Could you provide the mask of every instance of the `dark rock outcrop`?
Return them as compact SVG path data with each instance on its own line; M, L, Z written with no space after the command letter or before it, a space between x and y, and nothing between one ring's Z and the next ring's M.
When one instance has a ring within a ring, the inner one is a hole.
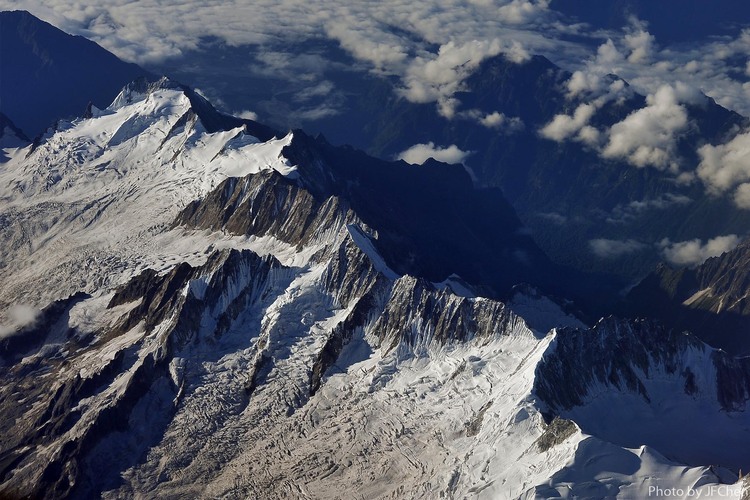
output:
M726 411L733 411L745 407L750 395L750 358L735 358L720 350L713 350L691 334L668 329L650 320L625 321L610 317L602 320L590 330L560 329L554 343L536 369L535 391L554 414L584 404L595 387L611 387L618 391L634 393L650 403L647 380L661 371L671 377L683 379L684 392L688 395L715 391L720 406ZM714 387L697 386L695 373L704 373L706 365L700 364L702 358L715 368Z
M750 354L750 281L750 243L746 242L721 256L710 258L695 268L673 268L665 264L661 264L628 293L621 307L621 314L655 318L674 329L691 331L711 345L740 356Z

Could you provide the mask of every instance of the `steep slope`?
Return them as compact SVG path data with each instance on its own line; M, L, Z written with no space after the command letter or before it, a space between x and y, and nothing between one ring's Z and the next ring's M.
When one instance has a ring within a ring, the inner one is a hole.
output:
M0 145L4 148L17 147L21 145L27 145L30 141L20 129L4 114L0 112L0 141Z
M248 132L258 125L224 117L180 86L165 80L126 87L110 107L67 124L11 157L0 170L3 262L0 272L4 316L23 304L42 308L35 319L5 330L0 341L0 413L0 494L49 498L215 497L312 498L388 497L527 498L572 490L582 495L645 496L651 486L691 488L704 492L723 484L739 488L736 456L721 457L722 467L708 467L714 456L697 449L690 456L657 441L666 451L635 445L648 431L599 436L590 388L615 398L643 398L643 392L622 381L638 379L650 397L638 418L650 429L649 409L658 410L658 387L685 383L687 367L694 375L695 397L676 400L694 418L714 418L723 408L735 419L730 442L725 434L706 435L719 451L747 441L749 378L745 362L721 355L715 360L698 340L684 341L649 324L595 327L596 342L583 342L588 330L543 331L549 326L583 324L531 288L514 288L510 305L477 295L471 284L445 269L445 256L413 241L412 226L387 213L391 208L420 221L424 208L401 199L419 186L451 207L426 206L442 217L425 227L460 239L482 228L462 218L487 207L480 192L470 191L463 169L440 164L417 167L377 161L296 132L262 141ZM498 252L528 241L516 235L519 224L500 204L493 236L478 232L469 242ZM597 376L617 355L618 378ZM443 241L423 228L417 235L431 243ZM453 252L469 252L469 246L459 243ZM710 391L714 379L726 390Z
M744 242L735 249L713 258L694 268L673 268L663 263L629 292L622 307L622 313L656 318L676 329L689 330L697 333L710 344L738 355L750 355L750 340L748 336L750 325L750 311L746 300L750 292L748 276L750 271L750 243Z
M224 220L214 217L195 219L194 214L221 210L214 206L250 183L258 186L270 207L277 202L277 190L288 192L289 202L302 197L317 210L335 199L337 215L351 209L379 235L375 244L389 265L400 273L408 273L439 282L456 273L490 294L503 296L518 282L528 282L550 292L559 287L561 273L536 246L501 195L490 190L474 190L468 175L461 166L432 163L419 167L400 162L383 162L348 148L335 148L298 130L282 139L275 132L254 122L221 115L197 94L165 79L151 86L142 81L127 87L108 109L73 123L61 123L59 130L17 162L11 162L0 175L8 189L4 196L13 201L4 215L16 229L5 233L7 247L20 253L7 252L0 263L8 280L7 294L0 292L0 301L17 294L14 283L23 288L33 279L55 280L44 264L24 271L38 273L38 278L15 271L26 264L18 257L42 244L52 246L58 238L73 240L80 226L89 238L92 224L104 233L96 237L117 246L132 236L122 227L118 236L110 234L105 219L129 213L134 232L171 221L164 216L182 209L188 201L198 200L188 206L182 220L194 219L195 225L204 229L221 230ZM241 203L222 216L231 218L233 209L240 210L227 231L243 236L255 230L243 216L245 208ZM269 168L283 174L276 177L226 181L220 196L203 197L229 177L240 177ZM62 262L79 265L80 256L60 255L56 267ZM95 178L97 188L81 194L84 179ZM65 283L67 294L95 285ZM313 221L294 220L302 231ZM145 182L150 188L142 192L136 187ZM92 242L80 241L81 251ZM46 223L37 224L43 211ZM277 213L270 211L265 216L273 219ZM257 203L259 199L242 200Z
M350 209L378 234L375 246L389 265L398 273L420 276L433 281L442 281L454 273L491 294L503 296L518 282L535 283L547 291L558 290L563 271L552 264L524 231L512 208L496 190L475 190L470 178L461 166L430 162L420 166L409 165L404 162L386 162L369 157L354 149L333 147L320 138L314 139L297 130L290 143L282 152L297 168L301 178L299 188L280 178L274 189L285 191L285 201L303 194L319 210L329 210L327 204L333 196L341 206L338 210ZM233 202L220 218L201 218L202 214L219 212L225 200L240 198L236 191L254 188L229 181L219 198L211 197L192 204L183 215L183 221L190 221L202 228L217 229L224 227L233 234L256 233L263 221L249 221L246 216L248 207ZM315 225L306 220L285 220L301 231ZM270 211L267 216L273 221L277 213ZM258 198L245 199L257 204ZM263 192L263 200L271 197Z
M28 145L31 142L19 128L4 114L0 113L0 164L6 162L14 153Z
M79 36L71 36L24 11L0 11L0 45L2 52L0 59L0 111L8 116L30 137L37 136L58 119L83 115L89 101L102 108L108 105L124 85L139 77L151 74L134 64L124 62L92 41Z
M646 445L679 462L691 464L713 464L748 470L750 459L746 452L750 444L746 418L743 414L750 398L750 358L735 358L722 351L710 348L691 334L673 332L647 320L628 322L607 317L590 330L562 330L557 333L555 342L538 367L536 393L554 415L574 420L585 432L629 448Z

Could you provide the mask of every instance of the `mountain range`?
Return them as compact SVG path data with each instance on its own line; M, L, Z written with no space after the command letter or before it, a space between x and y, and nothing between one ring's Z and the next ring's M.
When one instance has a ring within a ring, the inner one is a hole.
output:
M92 102L71 119L61 108L47 110L55 125L32 141L17 125L22 117L3 114L0 165L0 365L0 496L40 498L224 497L281 498L646 498L659 489L715 498L720 488L740 498L750 487L740 472L748 469L750 378L749 340L739 335L746 317L747 243L690 270L661 265L622 298L617 290L658 254L613 276L610 267L568 257L588 245L588 237L673 238L703 230L700 221L673 230L665 218L722 212L730 220L704 230L742 230L742 212L694 186L675 188L662 173L605 160L579 144L554 142L537 134L537 127L579 106L559 89L570 76L540 56L519 64L500 56L485 61L456 98L485 118L496 112L524 124L503 132L445 121L431 105L416 105L391 97L378 110L348 123L373 156L316 132L287 131L219 111L196 90L168 78L128 78L108 105ZM600 233L609 223L590 219L578 230L557 220L558 232L544 230L535 212L570 214L610 211L645 195L667 200L657 213L637 213L614 233ZM722 141L748 122L702 96L687 112L696 125L679 149L688 158L690 141ZM417 165L392 157L412 145L440 140L474 152L462 166L428 159ZM627 99L600 108L602 126L613 126L649 101L631 92ZM31 33L38 22L28 14L1 13ZM55 33L61 55L82 40ZM77 100L88 92L76 86Z
M424 152L413 162L451 151L454 159L467 167L476 186L499 188L542 249L557 263L581 270L616 275L624 287L640 280L664 259L662 241L678 242L699 239L704 241L731 234L743 237L750 231L745 209L737 207L729 196L715 196L701 181L681 182L671 165L653 165L633 158L638 145L627 138L630 149L608 153L611 129L632 133L647 126L650 133L635 140L655 140L654 151L667 150L681 173L694 173L701 163L700 146L726 144L748 126L748 119L699 93L677 97L680 89L663 89L661 104L654 104L657 95L641 95L617 75L595 75L598 87L570 91L571 81L585 81L583 73L566 71L539 54L522 61L511 60L503 53L488 57L478 64L450 97L450 116L436 102L414 102L404 96L403 84L393 76L374 74L332 42L313 41L283 49L331 61L314 93L301 81L251 70L262 63L263 48L222 48L231 62L216 66L222 77L213 92L227 97L229 109L245 109L250 99L257 116L278 128L302 127L311 134L323 134L331 144L351 145L381 159L407 158L412 147ZM171 75L200 82L201 88L211 88L212 76L167 63ZM592 135L588 143L578 135L585 126ZM678 130L664 129L672 116ZM250 70L236 74L237 65L249 66ZM549 128L556 120L561 126L556 132ZM197 67L213 66L206 61ZM199 52L194 57L211 57Z

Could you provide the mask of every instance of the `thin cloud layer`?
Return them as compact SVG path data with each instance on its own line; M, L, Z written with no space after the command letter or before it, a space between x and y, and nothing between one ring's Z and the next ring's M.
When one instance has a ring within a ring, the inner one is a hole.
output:
M603 238L599 239L594 239L589 241L590 250L598 257L604 259L614 259L646 249L647 245L632 239L622 240L606 239Z
M318 0L311 2L299 0L268 1L184 2L178 5L165 0L89 2L85 5L73 0L51 0L43 5L29 0L0 0L0 9L26 9L68 32L87 36L124 59L144 64L154 64L169 58L178 58L188 51L198 49L206 38L219 39L231 46L258 45L271 48L311 39L332 39L358 60L368 63L373 71L402 77L402 94L416 102L438 102L444 116L452 116L454 103L450 99L465 77L485 58L503 52L513 61L524 61L530 53L548 51L560 44L546 35L571 31L563 24L549 25L556 17L548 8L549 0L513 0L461 2L457 0L416 2L403 0L390 0L386 2L350 3L339 0ZM539 32L540 25L547 26L544 35Z
M8 309L7 314L7 323L0 325L0 340L13 335L21 328L35 322L39 314L38 310L30 306L23 304L15 304Z
M605 221L612 224L622 224L630 222L647 212L657 210L665 210L677 206L683 206L693 202L688 196L671 193L667 193L655 198L632 201L626 204L619 204L613 208L611 212L606 216Z

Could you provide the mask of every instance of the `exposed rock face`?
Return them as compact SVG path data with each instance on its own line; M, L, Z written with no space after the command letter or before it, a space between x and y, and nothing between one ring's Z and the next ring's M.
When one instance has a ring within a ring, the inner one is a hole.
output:
M19 418L33 426L7 428L3 449L5 492L46 497L91 494L113 481L115 470L106 477L90 477L90 455L107 436L131 432L133 412L165 389L177 405L184 388L183 376L176 373L197 368L195 352L205 352L201 346L222 345L222 337L240 323L243 329L255 324L256 331L244 330L244 342L256 339L254 361L248 367L246 391L250 396L274 374L283 325L273 322L273 313L248 321L247 315L258 308L268 308L299 271L287 268L271 257L261 258L251 251L228 251L213 253L202 267L180 264L162 276L148 269L117 289L108 301L107 308L128 308L110 328L100 332L59 366L54 360L40 358L22 372L8 369L4 375L13 385L36 379L41 380L33 392L25 390L25 404L16 410ZM407 349L434 344L469 341L475 337L485 338L504 333L512 322L522 324L498 302L457 297L422 280L406 277L393 281L392 274L385 276L356 244L345 228L340 246L329 253L313 283L313 290L340 312L338 321L322 331L323 338L307 365L309 384L294 405L301 405L318 390L328 369L338 361L339 354L357 331L366 332L393 349L403 343ZM167 422L175 407L167 405L154 419ZM7 393L2 396L7 406L17 395ZM50 391L54 395L47 405L38 405ZM52 369L56 374L53 378L39 376ZM93 356L102 360L95 368L89 358ZM185 359L190 359L187 366L178 365Z
M318 200L306 190L276 172L263 172L240 179L231 177L220 185L206 199L193 201L178 216L176 223L192 227L218 230L223 229L237 235L271 235L284 242L297 246L304 246L320 240L328 233L339 229L342 224L354 221L354 216L336 196Z
M521 282L534 283L547 292L561 292L560 283L573 275L569 272L554 266L536 246L498 190L476 190L462 167L433 161L421 166L377 160L351 149L333 147L321 139L313 139L296 130L292 142L281 152L299 172L299 177L288 178L273 172L263 172L240 179L228 179L207 198L194 201L183 210L175 223L191 227L221 229L240 235L270 235L293 245L304 245L328 233L332 227L355 221L373 232L375 248L395 272L423 277L438 282L455 273L490 295L500 297L509 295L513 286ZM592 283L579 275L572 292L575 296Z
M249 250L214 251L201 266L183 262L162 273L148 268L91 306L110 316L108 324L88 332L82 345L65 344L69 352L62 364L36 354L22 373L7 372L13 386L30 379L41 380L15 413L33 427L13 429L4 447L4 492L42 496L87 495L116 486L119 471L134 465L148 446L164 439L183 397L196 391L202 364L215 362L216 356L239 349L242 391L230 396L238 412L275 385L281 373L298 381L282 388L281 415L303 407L319 390L353 338L367 337L386 354L396 349L403 356L435 346L484 341L524 328L522 321L493 300L460 297L421 278L400 277L388 265L415 266L390 249L391 260L381 258L378 250L392 243L417 252L417 238L401 236L396 212L379 216L378 195L395 210L406 206L420 214L426 209L403 204L402 193L388 193L403 171L414 187L424 176L404 165L386 165L393 179L377 185L381 191L360 198L358 209L380 228L373 229L354 211L347 186L357 183L357 178L334 170L327 182L324 174L294 180L271 170L223 181L206 197L188 204L178 215L172 227L215 230L237 235L274 239L310 256L302 267L286 266L271 256L261 257ZM458 190L462 198L471 194L463 172L450 173L453 167L434 165L448 175L433 188L451 192L454 178L464 184ZM123 469L101 471L96 458L125 447L128 451L117 461ZM148 407L156 424L148 433L138 429L140 414ZM154 87L130 89L138 94L173 84L164 80ZM303 351L289 351L289 343L311 344ZM327 166L313 158L300 169ZM44 393L56 394L51 402L40 406ZM8 391L3 397L8 405L19 396ZM123 445L135 436L141 436L141 445ZM52 370L56 376L40 378L40 374ZM130 94L122 93L124 106ZM511 228L519 223L511 217Z
M63 345L72 352L62 360L46 357L41 353L3 372L9 384L1 396L4 412L13 407L19 421L30 426L14 425L13 420L6 420L3 445L5 493L54 498L74 494L82 496L117 474L111 470L106 477L88 477L82 463L102 438L113 433L128 432L133 411L156 391L167 391L176 405L183 383L174 370L175 352L183 352L188 343L200 343L200 332L211 334L208 343L221 336L239 315L257 303L274 269L279 270L282 266L271 257L262 258L251 252L230 250L213 254L203 266L194 268L187 264L178 265L163 277L147 270L116 291L109 302L108 308L131 304L130 310L113 323L113 327L99 332L86 343L68 341ZM24 399L10 388L23 385L36 380L34 385L24 391ZM77 297L68 304L54 306L49 309L68 309L83 297ZM164 415L153 415L156 420L167 418L173 407L162 408ZM54 394L46 403L47 394Z
M737 450L750 443L750 437L736 425L738 416L744 414L750 400L750 358L735 358L723 351L712 349L693 335L666 329L651 321L628 321L608 317L589 330L562 329L556 332L555 340L537 367L534 391L546 405L548 419L558 415L573 420L586 432L601 436L625 446L645 443L688 463L703 463L707 460L727 466L746 468L749 464L745 455ZM693 446L685 446L678 436L691 436ZM710 444L721 441L727 443L725 448L719 449ZM696 413L696 407L703 407L705 411Z
M573 434L578 429L574 422L556 417L549 423L549 424L543 435L535 442L541 451L546 451L558 444L562 443Z
M539 366L537 392L553 411L561 411L583 404L592 389L599 385L612 386L619 390L634 392L650 403L650 397L644 381L653 377L655 372L672 376L683 381L684 392L689 395L700 392L716 395L723 410L730 411L744 407L750 396L750 359L733 357L722 351L711 349L693 335L669 330L651 321L638 321L630 322L609 318L600 322L591 330L564 329L558 332L555 347ZM705 372L703 363L711 363L715 371L713 381L704 378L702 387L696 387L695 372ZM696 360L693 352L699 353L700 358Z
M0 113L0 144L4 147L10 146L13 147L18 147L26 144L30 142L22 130L21 130L13 123L11 119L1 112ZM0 157L0 162L4 159Z
M460 297L448 291L435 289L431 284L419 279L406 276L397 280L382 315L373 326L374 331L385 345L395 347L404 341L411 348L425 347L434 342L441 344L452 342L466 342L476 339L486 339L499 332L512 331L515 324L523 321L506 309L502 303L490 300Z
M726 350L735 355L750 355L750 301L750 243L745 242L733 250L717 257L710 258L695 268L672 268L663 263L629 292L622 309L625 314L654 317L675 329L690 330L712 345Z

